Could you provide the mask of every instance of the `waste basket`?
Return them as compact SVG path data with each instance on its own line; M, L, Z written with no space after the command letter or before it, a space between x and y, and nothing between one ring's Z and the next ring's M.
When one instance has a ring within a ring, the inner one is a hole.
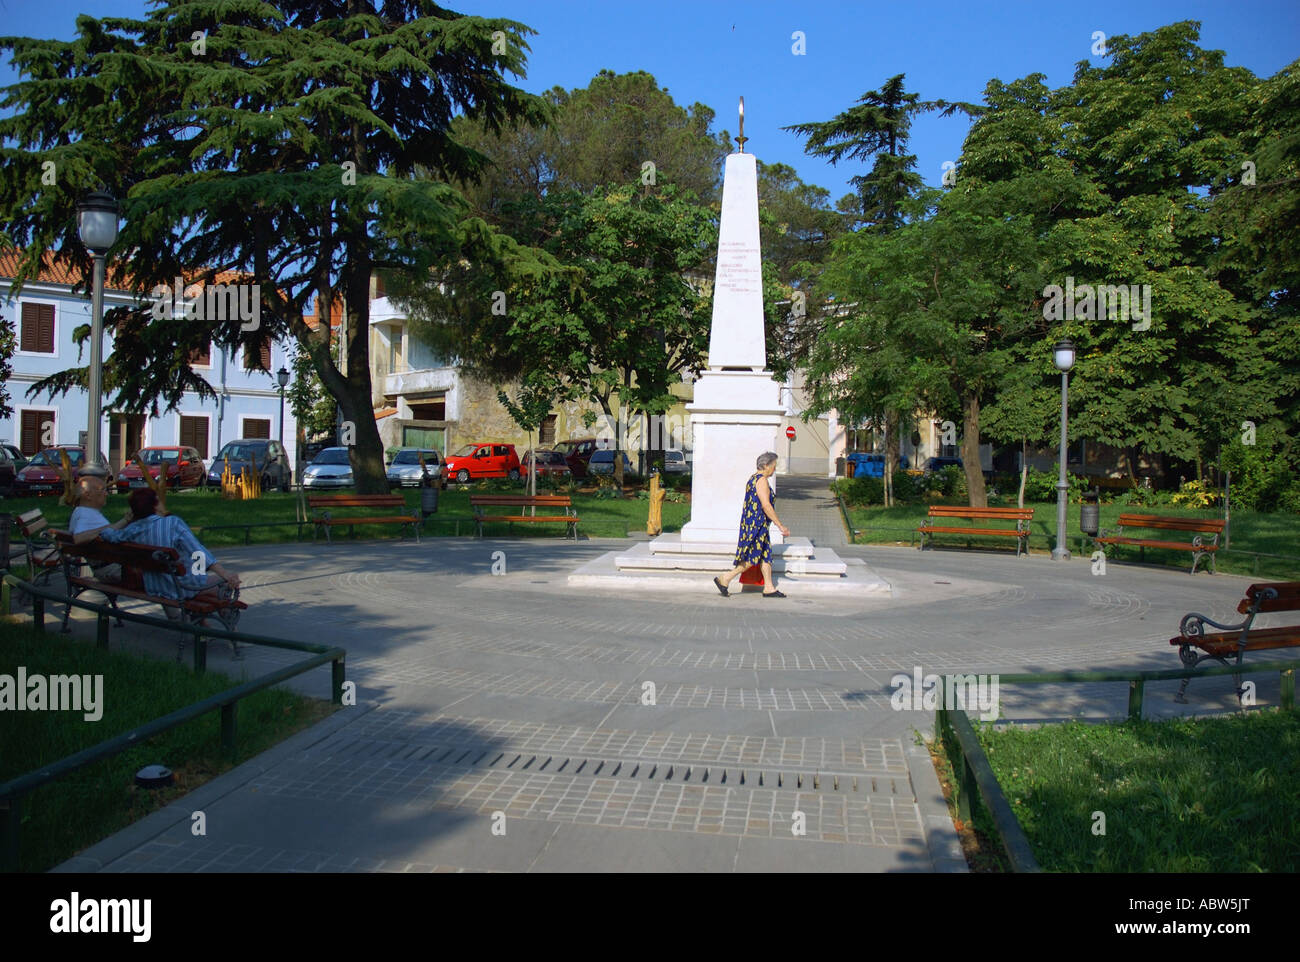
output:
M438 508L439 490L438 485L434 483L434 479L426 472L422 475L421 488L421 515L426 518L431 514L436 513Z
M1099 488L1095 488L1090 492L1085 492L1080 511L1080 528L1082 532L1095 538L1099 530Z

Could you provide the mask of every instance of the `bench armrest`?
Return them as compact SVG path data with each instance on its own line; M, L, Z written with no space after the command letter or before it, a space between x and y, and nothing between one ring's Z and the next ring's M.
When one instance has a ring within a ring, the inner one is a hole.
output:
M1206 624L1225 631L1239 631L1248 627L1253 620L1253 617L1248 617L1239 624L1232 625L1220 623L1202 614L1193 612L1184 616L1180 623L1180 636L1187 638L1204 637Z

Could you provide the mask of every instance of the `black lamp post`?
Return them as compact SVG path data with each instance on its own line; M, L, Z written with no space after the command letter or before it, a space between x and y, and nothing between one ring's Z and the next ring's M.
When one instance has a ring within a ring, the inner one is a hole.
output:
M284 393L290 377L289 372L282 366L277 372L276 377L280 393L279 432L279 443L283 448Z
M1052 560L1068 560L1070 556L1066 542L1066 521L1068 484L1066 478L1067 452L1068 384L1068 372L1072 369L1076 356L1075 347L1069 339L1062 339L1054 346L1054 364L1061 372L1061 416L1058 481L1056 486L1058 495L1057 516L1057 533L1056 544L1051 553Z
M77 205L79 237L94 259L92 306L92 322L88 384L88 420L85 459L87 465L100 464L100 439L102 388L102 339L103 293L105 282L105 255L118 236L118 206L112 195L102 191L92 191ZM107 465L101 465L101 471L107 471Z

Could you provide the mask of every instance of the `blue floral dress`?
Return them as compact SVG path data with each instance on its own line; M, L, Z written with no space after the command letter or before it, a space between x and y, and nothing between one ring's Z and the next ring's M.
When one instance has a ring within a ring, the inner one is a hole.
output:
M738 546L733 564L737 566L742 564L755 565L771 562L771 548L769 530L769 521L764 512L756 490L757 481L764 476L760 473L755 473L747 482L739 532ZM769 490L770 500L775 501L775 491Z

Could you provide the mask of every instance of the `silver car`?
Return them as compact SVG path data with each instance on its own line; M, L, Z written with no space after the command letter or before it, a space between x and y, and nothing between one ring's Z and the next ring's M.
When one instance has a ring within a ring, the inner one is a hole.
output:
M684 474L689 472L689 467L683 451L677 451L667 450L663 452L664 458L664 473Z
M304 470L302 486L307 489L346 488L355 485L347 447L331 447L321 451Z
M441 486L443 464L440 453L436 450L426 449L404 448L396 452L387 469L387 477L390 487L419 487L422 482L422 470L419 456L422 455L430 477Z

